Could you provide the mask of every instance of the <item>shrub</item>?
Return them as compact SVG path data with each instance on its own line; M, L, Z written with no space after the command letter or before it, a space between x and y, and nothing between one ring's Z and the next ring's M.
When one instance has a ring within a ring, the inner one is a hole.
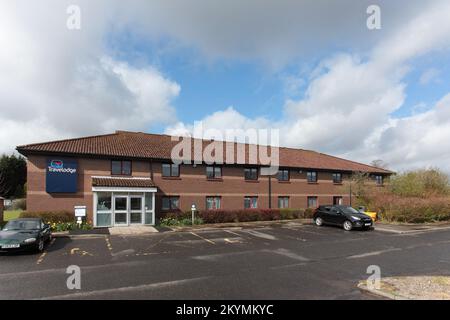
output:
M449 187L449 177L444 173L437 169L428 169L426 170L421 170L411 171L399 174L391 178L390 187L390 191L395 195L406 197L419 197L442 196L448 195L450 190Z
M315 211L315 209L311 208L307 208L304 213L304 218L310 219L314 217L313 216Z
M17 199L12 201L12 207L11 205L12 210L26 210L26 199Z
M69 211L34 211L36 212L29 211L25 211L20 214L19 218L42 218L45 222L50 224L55 223L70 223L75 221L75 217L73 212Z

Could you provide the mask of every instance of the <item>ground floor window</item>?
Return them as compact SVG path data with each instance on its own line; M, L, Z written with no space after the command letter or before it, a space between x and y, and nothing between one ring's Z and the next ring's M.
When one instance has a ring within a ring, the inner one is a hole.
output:
M341 196L334 196L333 199L333 205L343 205L343 197Z
M289 208L289 197L283 196L282 197L278 197L278 208L282 209Z
M316 196L309 196L307 199L307 204L308 208L317 208L318 206L318 201Z
M162 197L162 210L175 210L179 209L179 196L166 196Z
M248 197L244 197L244 208L247 209L253 209L258 207L258 197L254 197L246 196Z
M220 209L221 207L221 197L217 196L208 196L210 197L206 197L206 209L209 210Z

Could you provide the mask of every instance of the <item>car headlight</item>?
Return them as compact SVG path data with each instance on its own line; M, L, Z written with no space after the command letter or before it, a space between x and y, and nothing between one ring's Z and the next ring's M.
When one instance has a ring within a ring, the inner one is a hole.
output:
M351 216L354 220L358 221L362 219L356 216Z
M32 243L36 241L36 238L29 238L25 240L24 239L24 243Z

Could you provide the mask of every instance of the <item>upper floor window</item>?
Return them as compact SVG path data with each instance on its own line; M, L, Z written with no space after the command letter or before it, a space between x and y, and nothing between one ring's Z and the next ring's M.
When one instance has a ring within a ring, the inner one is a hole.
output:
M315 171L308 171L307 174L307 181L311 183L313 182L317 182L317 172Z
M278 208L282 209L289 208L289 197L283 196L279 197L278 198Z
M209 210L220 209L221 207L221 197L217 196L213 196L209 197L206 197L206 209Z
M116 160L112 160L111 163L111 174L114 175L127 175L127 176L131 175L132 170L131 169L131 161Z
M289 181L289 169L281 169L278 171L277 178L280 181Z
M162 176L165 177L179 177L179 165L177 164L163 163L162 166Z
M175 210L179 208L179 196L166 196L162 197L162 210Z
M258 197L251 196L248 196L244 197L244 208L247 209L256 209L258 206Z
M333 182L334 183L342 183L342 173L334 173L332 174Z
M257 180L258 178L258 168L245 168L244 171L245 180Z
M222 177L222 168L219 166L207 166L206 169L206 175L208 179L221 179Z
M376 184L379 185L383 185L383 176L379 175L377 175L375 176Z

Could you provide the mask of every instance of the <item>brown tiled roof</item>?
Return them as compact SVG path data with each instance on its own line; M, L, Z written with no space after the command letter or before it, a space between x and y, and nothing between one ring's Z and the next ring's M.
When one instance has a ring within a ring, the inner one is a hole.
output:
M151 179L137 178L125 178L119 177L121 178L109 177L92 177L92 186L101 187L120 187L139 188L143 188L156 187Z
M172 141L172 136L143 133L139 132L117 131L116 133L110 134L55 141L20 146L16 148L21 154L26 155L39 153L44 154L74 155L85 156L96 156L129 158L150 159L171 160L171 153L172 149L178 142L178 140ZM298 149L279 147L279 153L280 167L287 167L337 170L348 171L357 171L374 173L391 174L391 171L378 168L313 151ZM246 164L261 164L256 161L256 163L251 163L248 156L250 144L234 143L235 151L235 160L237 152L236 145L245 148L246 156ZM211 140L204 140L192 139L202 144L203 148L211 144ZM194 142L191 151L191 158L193 158L194 150ZM224 142L216 141L213 143L224 144Z

